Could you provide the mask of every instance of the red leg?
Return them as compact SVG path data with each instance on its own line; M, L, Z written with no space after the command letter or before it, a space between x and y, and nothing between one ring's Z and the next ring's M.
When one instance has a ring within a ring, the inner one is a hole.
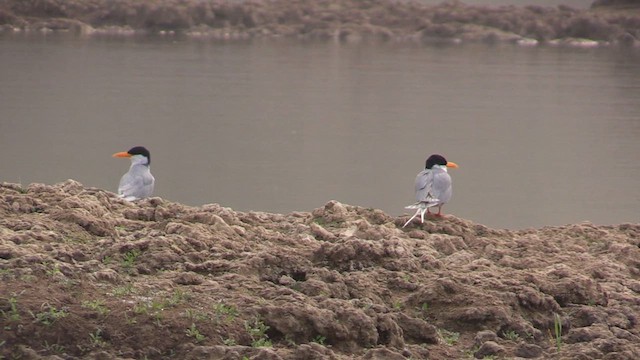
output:
M437 217L442 217L443 215L441 213L442 205L439 205L438 208L438 213L434 215Z

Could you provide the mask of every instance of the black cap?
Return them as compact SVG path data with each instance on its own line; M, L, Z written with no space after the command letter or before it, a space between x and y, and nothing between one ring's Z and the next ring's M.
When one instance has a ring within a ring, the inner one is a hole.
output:
M442 156L438 154L432 154L426 161L425 169L430 169L435 165L441 165L446 166L447 164L447 160Z
M150 164L150 153L145 147L141 146L137 146L132 148L127 152L131 155L141 155L145 156L148 160L148 164Z

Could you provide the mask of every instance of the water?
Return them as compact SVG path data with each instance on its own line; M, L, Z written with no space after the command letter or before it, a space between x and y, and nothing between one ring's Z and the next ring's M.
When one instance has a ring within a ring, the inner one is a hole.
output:
M309 211L333 199L349 204L379 208L394 216L406 212L402 207L413 202L413 180L429 154L439 152L461 167L450 171L454 180L454 197L443 211L493 227L522 228L590 221L600 224L637 222L640 209L640 54L634 50L537 48L473 45L434 47L403 44L354 45L278 42L230 43L158 39L86 39L53 35L28 37L3 35L0 39L0 181L56 183L71 178L90 186L114 191L129 162L110 155L137 145L147 146L152 152L152 171L157 180L156 196L192 205L216 202L235 209L277 212Z

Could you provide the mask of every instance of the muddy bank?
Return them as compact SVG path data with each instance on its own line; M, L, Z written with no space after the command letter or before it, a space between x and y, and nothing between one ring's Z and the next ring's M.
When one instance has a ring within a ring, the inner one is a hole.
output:
M165 0L159 1L105 0L5 0L0 3L0 27L6 32L71 32L86 35L117 35L156 34L211 39L293 38L331 40L348 42L369 41L399 41L423 43L506 42L528 46L540 44L583 46L617 45L636 46L640 37L640 12L635 9L620 11L600 11L612 6L596 6L591 10L579 10L566 7L517 6L489 7L469 6L457 1L449 1L433 7L409 1L379 0L375 1L341 0L308 1L304 0L246 1Z
M214 204L190 207L156 198L128 204L111 193L69 181L52 186L35 184L25 187L4 183L0 188L0 354L6 358L47 359L99 358L262 359L430 359L459 358L640 359L640 224L597 226L588 223L519 231L498 230L451 216L401 228L408 216L393 217L380 211L331 201L314 211L283 214L240 212Z

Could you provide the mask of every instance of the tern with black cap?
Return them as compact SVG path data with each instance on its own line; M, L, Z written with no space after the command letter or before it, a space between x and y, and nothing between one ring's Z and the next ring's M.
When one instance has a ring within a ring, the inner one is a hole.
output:
M136 146L125 152L120 152L113 154L113 157L126 158L130 158L131 164L128 172L121 177L118 189L118 195L127 200L131 201L148 197L153 193L155 180L150 171L150 152L144 147L140 146Z
M407 225L420 213L422 223L424 223L424 217L425 213L430 214L429 208L438 206L438 213L434 216L442 216L441 213L442 206L450 200L452 195L452 182L447 170L448 167L453 168L458 168L457 164L448 161L441 155L435 154L426 159L425 169L418 174L415 181L415 189L416 203L405 207L407 209L417 209L415 214L403 225L403 229Z

